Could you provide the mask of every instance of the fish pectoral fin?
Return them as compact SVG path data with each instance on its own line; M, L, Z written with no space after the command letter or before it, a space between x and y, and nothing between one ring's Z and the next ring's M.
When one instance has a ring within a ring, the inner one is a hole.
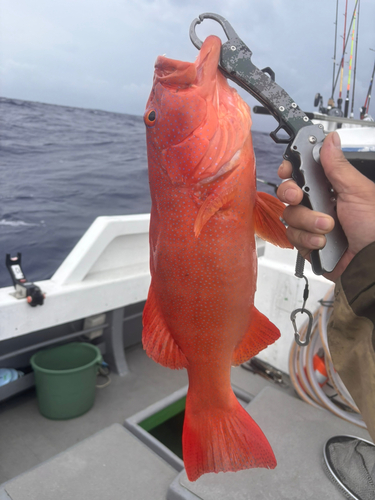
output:
M254 210L254 229L256 234L262 239L282 248L293 248L286 235L286 228L280 219L286 206L276 198L266 193L257 192L256 200Z
M187 368L188 362L184 354L179 347L171 334L160 310L158 306L153 288L151 283L148 296L143 313L143 325L142 342L148 356L161 365L173 369L178 369Z
M162 165L173 185L183 184L191 176L190 172L194 170L195 165L201 160L209 146L209 141L205 138L192 135L185 140L175 145L173 145L163 150L161 157Z
M222 182L205 200L198 211L194 226L194 231L195 237L198 237L208 220L220 210L224 208L236 197L237 189L238 172L234 171L228 176Z
M256 355L262 350L276 341L281 336L278 328L253 306L252 317L250 325L248 330L235 349L232 359L232 365L239 365L247 361Z

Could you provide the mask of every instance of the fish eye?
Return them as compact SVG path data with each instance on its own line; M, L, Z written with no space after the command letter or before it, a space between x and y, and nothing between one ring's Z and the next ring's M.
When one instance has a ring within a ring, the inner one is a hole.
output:
M154 126L154 125L156 121L156 111L152 109L145 114L144 119L146 126L150 127Z

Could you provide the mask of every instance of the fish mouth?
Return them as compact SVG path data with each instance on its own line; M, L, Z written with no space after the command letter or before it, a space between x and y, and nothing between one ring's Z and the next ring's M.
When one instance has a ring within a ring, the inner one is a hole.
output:
M155 72L154 79L164 85L182 85L189 86L196 80L196 69L194 64L166 58L163 56L159 56L156 61L155 66Z
M214 82L217 72L219 62L221 46L221 39L211 34L203 43L198 56L194 63L180 61L167 58L164 56L158 56L155 65L155 69L154 80L164 85L178 86L188 87L192 85L202 85L208 82Z
M175 122L184 124L182 134L163 137L163 164L175 183L199 184L203 187L211 184L235 171L241 162L243 146L250 133L251 119L248 105L241 99L236 90L229 86L226 78L219 69L221 46L221 39L211 34L204 42L194 63L180 61L159 56L155 64L154 85L150 99L169 110ZM179 168L169 170L169 164L186 157L188 162Z

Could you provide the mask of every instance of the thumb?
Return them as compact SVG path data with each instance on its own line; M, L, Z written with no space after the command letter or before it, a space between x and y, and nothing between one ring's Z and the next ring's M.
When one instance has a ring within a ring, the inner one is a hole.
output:
M328 134L320 151L320 158L326 175L328 179L337 193L343 193L356 191L357 186L363 182L364 176L347 161L341 149L341 142L339 134L337 132L333 132Z

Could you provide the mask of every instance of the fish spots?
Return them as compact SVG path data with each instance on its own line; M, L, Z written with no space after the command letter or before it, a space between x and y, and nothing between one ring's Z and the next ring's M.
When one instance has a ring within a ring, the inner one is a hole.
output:
M203 138L199 138L193 135L178 144L165 149L162 153L161 159L163 168L167 171L172 183L188 183L192 172L197 164L203 156L209 145L208 139Z
M255 199L255 163L250 133L250 114L247 106L218 70L221 41L216 37L209 37L202 47L196 63L185 63L159 58L156 67L153 90L148 101L145 115L152 125L147 127L147 142L150 190L152 201L150 232L150 262L152 282L144 316L144 346L151 357L166 366L176 368L187 366L189 377L189 388L184 435L184 459L189 478L195 479L205 472L276 465L262 433L239 408L230 388L230 367L232 360L240 359L252 352L252 343L262 347L261 336L250 336L256 280L256 256L253 215ZM211 435L206 429L210 426L216 429ZM201 417L207 421L196 423ZM201 463L197 463L197 457L202 457ZM206 442L207 433L212 441Z

